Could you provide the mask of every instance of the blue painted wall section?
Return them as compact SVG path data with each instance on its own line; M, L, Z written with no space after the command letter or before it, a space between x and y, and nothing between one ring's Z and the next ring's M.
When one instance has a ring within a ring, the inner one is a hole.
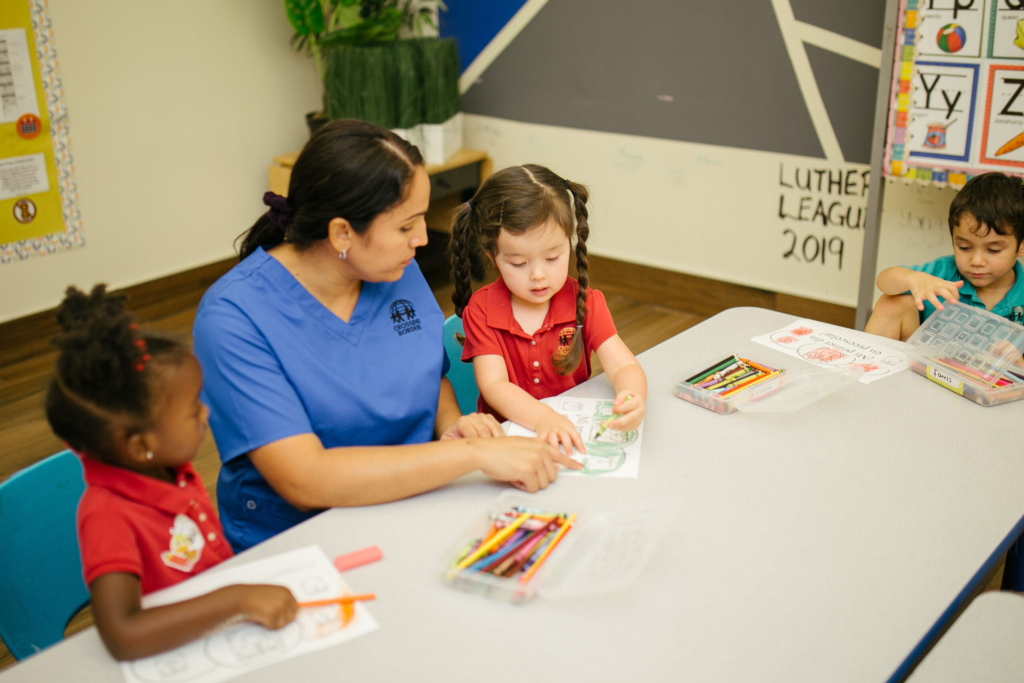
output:
M526 0L445 0L448 11L440 13L440 32L442 37L455 37L457 41L461 68L463 72L495 36L525 3Z

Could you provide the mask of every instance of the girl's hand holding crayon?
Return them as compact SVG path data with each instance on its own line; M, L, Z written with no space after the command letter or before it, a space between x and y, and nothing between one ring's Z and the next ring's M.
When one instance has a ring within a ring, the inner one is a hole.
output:
M246 620L260 625L269 629L279 629L294 621L299 608L297 603L289 589L278 585L237 585L230 587L238 592L239 612L245 616Z
M451 440L465 438L494 438L503 437L504 433L498 421L492 415L477 413L472 413L460 417L440 435L439 440Z
M547 409L536 423L535 430L539 438L557 448L561 446L565 455L572 455L574 446L579 453L587 453L582 438L568 418L545 406Z
M642 423L646 410L646 404L644 394L640 392L633 392L624 390L617 393L612 409L620 416L608 423L608 428L626 432L634 430Z

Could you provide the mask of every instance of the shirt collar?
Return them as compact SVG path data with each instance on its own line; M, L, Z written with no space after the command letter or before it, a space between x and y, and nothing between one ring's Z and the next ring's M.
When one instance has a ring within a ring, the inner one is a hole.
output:
M84 478L87 485L108 489L121 496L142 504L173 514L177 514L187 508L192 494L182 492L189 486L195 482L198 476L189 461L175 468L175 483L171 484L127 469L101 462L91 457L79 455L82 462Z
M528 338L533 338L524 332L514 317L511 304L511 292L500 276L491 286L487 295L487 325L492 328L499 329ZM576 317L576 298L578 290L578 282L572 278L567 278L566 283L551 299L549 309L544 322L536 333L544 332L556 325L574 322Z

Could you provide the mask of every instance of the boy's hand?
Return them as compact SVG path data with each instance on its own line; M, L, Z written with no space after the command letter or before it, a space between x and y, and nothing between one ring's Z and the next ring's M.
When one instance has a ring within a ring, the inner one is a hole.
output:
M939 297L955 302L959 302L959 288L963 286L963 280L952 282L921 272L914 271L914 275L911 281L910 293L913 297L918 311L924 311L924 300L930 301L935 308L940 311L944 310L943 304L939 301Z
M632 431L640 425L644 417L646 409L646 404L643 396L635 394L627 401L626 396L633 392L624 391L617 393L612 409L621 416L617 419L609 422L608 428L623 431Z
M562 445L567 456L571 456L574 446L579 453L586 453L582 439L572 423L567 418L549 408L535 426L535 430L539 438L557 448Z
M1013 364L1018 367L1024 367L1024 358L1016 347L1008 341L999 341L992 345L989 350L992 354L1004 359L1013 359Z
M238 585L241 592L239 603L241 612L247 620L261 625L269 629L280 629L293 621L299 608L297 603L290 591L286 587L275 585Z

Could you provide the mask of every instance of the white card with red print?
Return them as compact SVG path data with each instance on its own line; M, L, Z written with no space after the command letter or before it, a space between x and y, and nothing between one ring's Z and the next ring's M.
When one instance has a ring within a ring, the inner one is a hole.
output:
M346 616L338 605L300 610L295 621L280 630L272 631L251 623L242 623L221 629L188 645L152 657L121 663L126 683L219 683L282 661L337 645L377 629L378 625L362 603L356 603ZM321 548L310 546L304 548L221 570L213 569L174 586L145 596L141 602L147 608L183 601L231 584L274 584L288 587L298 602L336 598L351 592Z
M821 366L838 369L862 369L864 373L859 382L867 384L892 375L909 367L906 355L898 348L902 343L812 320L800 319L775 332L755 337L753 341L791 356Z

